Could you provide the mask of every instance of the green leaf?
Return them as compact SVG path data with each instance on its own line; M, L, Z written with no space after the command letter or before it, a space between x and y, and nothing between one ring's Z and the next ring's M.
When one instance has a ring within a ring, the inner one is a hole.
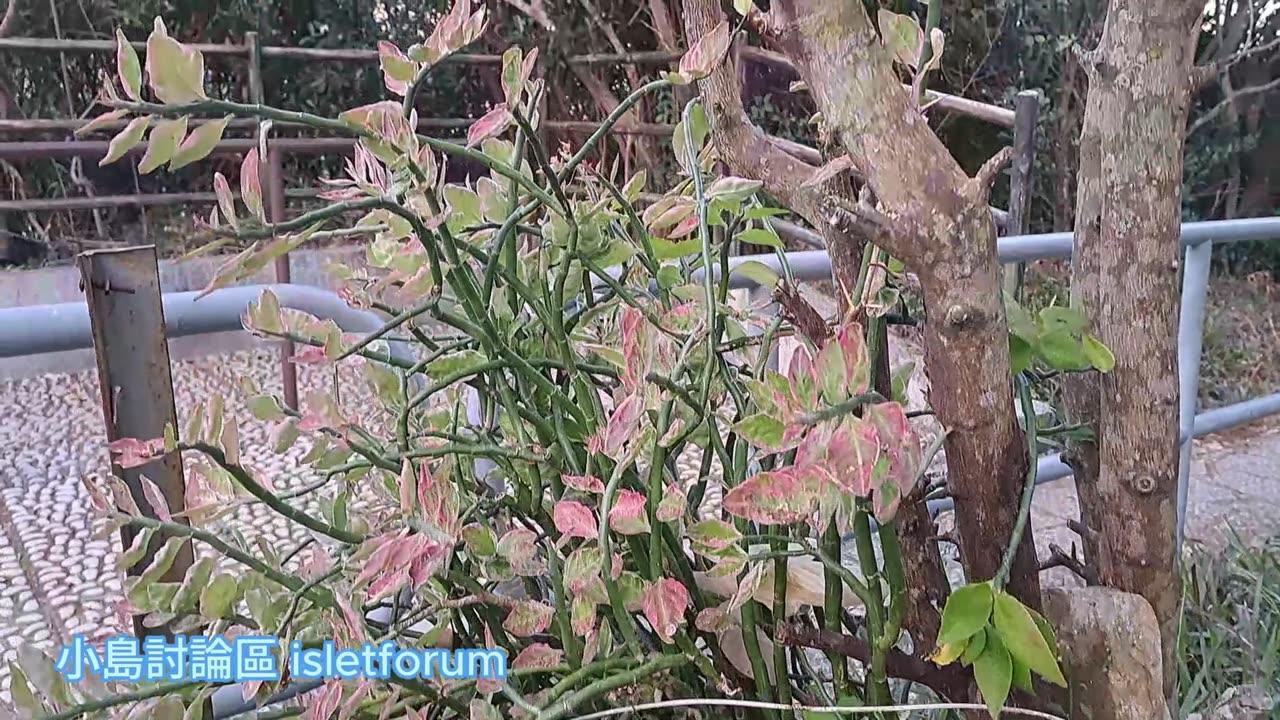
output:
M898 61L913 68L916 66L923 39L923 32L915 19L908 15L903 15L881 8L878 14L878 23L884 43Z
M1018 336L1010 334L1009 339L1009 347L1011 370L1012 374L1015 375L1029 368L1034 357L1034 348L1025 340Z
M987 637L989 629L984 629L984 631L974 634L970 639L967 647L960 658L962 665L969 666L983 653L987 643Z
M1084 353L1091 365L1100 372L1108 373L1115 367L1115 358L1111 350L1098 339L1091 335L1084 335L1083 340L1083 347Z
M660 288L669 289L678 285L683 281L683 275L679 267L672 265L667 265L660 268L657 274L657 280Z
M1045 618L1038 612L1030 608L1027 608L1028 613L1037 626L1052 654L1055 658L1059 658L1059 651L1056 638L1056 633Z
M1044 334L1039 338L1038 347L1039 354L1050 367L1060 370L1080 370L1091 366L1089 360L1084 350L1082 342L1065 331L1052 331Z
M1086 324L1086 319L1082 311L1076 308L1061 306L1050 306L1040 310L1040 318L1041 326L1047 331L1064 331L1074 335L1084 331Z
M224 572L217 575L213 578L200 594L199 606L201 616L207 618L221 618L229 613L237 598L239 587L239 583L234 575Z
M997 718L1008 697L1012 680L1012 665L1009 653L1001 644L998 637L992 633L988 635L984 651L973 663L974 675L983 699L992 717Z
M937 641L939 646L955 643L968 638L979 632L986 626L992 610L993 597L991 583L984 582L966 585L958 589L949 596L943 611L941 625Z
M706 188L704 194L708 200L721 200L729 202L740 202L749 198L763 186L761 181L731 176L725 176L717 179Z
M169 608L173 613L181 613L196 608L202 591L207 585L215 564L213 558L205 557L196 561L188 570L183 581L176 592Z
M222 119L208 122L196 128L181 144L169 162L169 170L173 171L204 158L212 151L220 140L232 116L228 115Z
M201 53L197 50L186 47L169 37L161 19L156 17L153 31L147 41L146 68L152 89L158 99L164 104L180 104L192 102L204 97L203 86L204 65Z
M785 426L781 421L759 412L742 420L733 426L733 430L754 445L767 450L777 450L782 448Z
M1012 668L1012 686L1029 693L1033 691L1031 671L1029 667L1015 658L1011 658Z
M487 362L487 357L472 348L459 351L445 354L428 364L425 369L428 375L434 378L441 378L454 375L480 366Z
M891 377L891 388L892 400L901 404L906 404L910 382L914 372L915 365L914 361L900 366L893 370Z
M120 28L116 28L117 50L117 72L123 88L127 96L136 101L141 101L142 71L139 56Z
M701 241L696 239L674 242L665 238L655 237L651 239L655 256L659 262L669 260L676 259L699 253L701 249Z
M765 218L786 215L788 211L780 208L764 207L752 207L743 212L743 217L748 220Z
M732 270L733 274L739 275L747 278L766 288L773 288L779 283L780 277L772 269L761 263L753 260L740 263Z
M745 18L754 6L751 0L733 0L733 6L736 12Z
M496 539L492 530L485 526L478 524L474 524L464 527L461 531L461 536L469 552L480 557L493 557L497 552Z
M151 116L136 117L109 141L108 152L100 161L98 166L103 166L115 162L140 142L151 120Z
M451 184L446 185L443 192L448 209L448 225L451 230L460 230L468 226L479 224L482 220L480 199L477 193L460 185Z
M1030 343L1034 343L1037 339L1039 334L1038 326L1029 312L1011 297L1005 297L1005 305L1007 321L1010 333Z
M1024 605L1011 595L1002 592L995 594L993 611L994 625L1002 642L1013 656L1050 682L1065 687L1066 683L1055 657L1039 628Z
M255 395L248 400L247 405L251 413L256 419L264 421L275 421L283 419L285 415L284 408L279 399L272 395Z
M958 642L944 645L939 648L930 659L934 663L939 666L945 666L953 662L967 652L967 648L971 644L969 640L965 639Z
M769 229L755 228L751 228L738 234L738 239L744 243L767 246L773 248L780 249L784 247L781 239L776 233Z
M156 169L168 161L173 156L186 132L187 120L185 116L174 120L165 120L157 123L150 133L148 145L143 157L138 166L138 172L146 174Z
M155 532L154 528L144 528L134 536L130 545L119 557L117 561L117 570L127 570L135 565L145 556Z

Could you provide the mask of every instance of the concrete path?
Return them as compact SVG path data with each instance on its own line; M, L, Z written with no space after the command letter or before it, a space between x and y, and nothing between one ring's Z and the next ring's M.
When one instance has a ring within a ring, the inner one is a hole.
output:
M114 563L120 548L116 536L97 537L80 477L106 471L106 456L95 372L48 374L0 382L0 656L0 698L8 694L7 664L19 643L33 643L52 653L73 634L112 635L126 627L114 608L121 595L121 574ZM1280 425L1272 422L1199 441L1193 471L1189 536L1215 543L1231 525L1250 535L1280 529ZM228 412L248 418L237 388L242 378L252 377L263 387L278 393L278 355L263 349L175 363L174 376L182 421L195 404L216 392L229 394ZM1039 489L1033 519L1043 554L1051 541L1068 548L1074 536L1065 525L1077 512L1072 484L1066 479ZM306 448L299 445L289 458L277 458L267 448L266 427L249 419L241 428L243 455L248 466L271 473L277 487L296 486L307 479L290 467ZM262 505L244 506L229 522L250 537L265 535L277 548L290 549L304 539L282 522L271 522ZM302 369L302 393L333 381L325 372ZM346 397L353 408L363 404L360 397Z

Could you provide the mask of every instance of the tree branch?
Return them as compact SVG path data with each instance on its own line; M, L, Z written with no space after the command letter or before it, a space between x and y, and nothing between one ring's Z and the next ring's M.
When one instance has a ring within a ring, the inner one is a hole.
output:
M866 641L857 637L813 628L794 621L779 621L775 628L775 641L783 645L829 651L866 663L870 661L871 649ZM956 670L958 666L939 667L933 663L894 649L887 656L886 667L889 674L895 677L921 683L940 692L950 698L958 698L957 689L964 686L964 678Z

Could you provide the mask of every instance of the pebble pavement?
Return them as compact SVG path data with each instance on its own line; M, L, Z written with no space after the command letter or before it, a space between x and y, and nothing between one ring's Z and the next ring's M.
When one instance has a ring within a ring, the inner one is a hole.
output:
M113 635L128 626L114 608L121 595L122 572L117 571L118 537L99 537L80 480L82 475L105 472L107 464L96 372L64 373L0 382L0 698L8 699L8 664L20 643L32 643L51 653L72 635ZM1280 466L1280 423L1265 424L1199 441L1195 452L1188 537L1214 542L1229 525L1251 535L1280 530L1280 483L1275 468ZM228 412L241 417L242 461L253 470L270 473L278 489L294 488L310 479L295 467L306 448L301 442L285 457L274 456L268 446L266 425L249 418L237 389L241 377L254 377L263 389L279 393L278 354L261 350L175 362L173 374L180 422L196 404L217 392L228 394ZM1073 536L1065 524L1077 514L1073 487L1068 479L1040 487L1032 516L1043 556L1050 541L1069 548ZM260 504L242 506L227 522L251 538L261 536L278 548L295 548L305 537ZM330 386L333 377L327 371L303 367L300 373L301 393ZM342 398L346 407L369 407L360 396ZM682 470L696 472L696 467L684 462Z

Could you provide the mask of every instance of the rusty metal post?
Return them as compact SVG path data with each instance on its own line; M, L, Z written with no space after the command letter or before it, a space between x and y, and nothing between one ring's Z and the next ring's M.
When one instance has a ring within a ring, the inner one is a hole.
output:
M265 163L264 181L266 185L268 222L279 223L285 219L284 198L281 157L278 149L268 146L268 151L262 159ZM257 32L248 32L244 38L248 54L249 82L249 102L262 105L265 101L265 91L262 74L262 50ZM281 344L281 375L285 405L295 410L299 407L296 366L289 360L294 354L293 342L286 340ZM286 252L274 261L275 281L281 283L291 283L290 255ZM260 146L266 145L268 139L259 137Z
M96 360L107 441L125 438L151 439L164 436L166 425L178 429L155 245L86 252L76 257L86 298ZM113 464L112 473L125 482L135 502L149 517L157 517L142 491L141 478L143 474L161 489L172 515L184 510L185 483L181 458L176 451L141 467L127 470ZM193 561L192 547L188 543L162 579L167 582L181 582ZM157 629L143 627L141 615L133 617L136 635L156 634ZM122 541L127 549L136 534L131 527L122 528ZM147 559L128 571L130 575L139 575L152 558L149 552Z
M1025 90L1018 93L1015 99L1013 134L1014 138L1014 155L1012 163L1010 181L1010 201L1004 234L1008 236L1025 235L1028 229L1032 197L1035 150L1035 138L1040 108L1040 95L1038 91ZM1017 297L1022 285L1025 272L1025 263L1018 263L1010 267L1006 267L1005 290L1010 297Z

